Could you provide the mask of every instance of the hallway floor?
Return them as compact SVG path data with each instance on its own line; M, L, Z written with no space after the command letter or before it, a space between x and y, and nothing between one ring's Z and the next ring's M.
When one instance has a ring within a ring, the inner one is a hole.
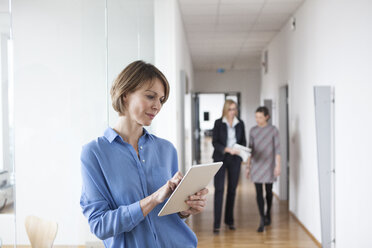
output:
M255 199L255 192L253 184L247 181L245 178L241 177L237 192L237 196L234 215L235 215L235 224L237 229L231 232L222 222L220 234L216 235L212 233L213 221L213 188L212 184L208 185L209 190L207 206L205 211L198 215L192 217L188 220L189 226L193 229L199 239L198 248L221 247L231 247L278 248L314 248L318 247L315 243L300 225L293 216L289 214L287 201L280 201L274 196L272 211L272 222L271 226L266 228L265 232L261 233L256 232L259 221L258 211Z
M207 206L204 212L198 215L191 217L187 221L198 237L199 242L198 247L202 248L213 247L230 247L279 248L316 248L318 246L301 226L297 220L288 212L288 201L280 201L274 196L272 210L272 224L262 233L256 233L259 222L259 217L256 202L254 185L243 176L244 171L242 166L241 175L237 191L234 214L236 230L234 231L229 230L222 222L220 234L213 234L213 181L208 186L209 192ZM208 138L205 140L202 139L201 146L203 162L211 162L210 158L211 145L207 144L212 141Z

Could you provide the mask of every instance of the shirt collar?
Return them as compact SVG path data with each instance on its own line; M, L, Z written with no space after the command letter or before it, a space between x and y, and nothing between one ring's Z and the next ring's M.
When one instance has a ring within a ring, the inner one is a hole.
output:
M116 132L115 130L114 130L110 127L109 127L105 130L104 135L109 142L112 143L115 139L115 138L119 136L120 137ZM148 131L144 128L143 129L143 135L139 138L141 139L142 137L147 138L148 134L149 135Z
M113 140L118 136L120 136L110 127L109 127L105 130L104 135L109 142L112 143Z
M235 127L239 122L238 118L236 117L234 117L232 125L232 127ZM224 116L222 120L222 121L228 125L229 127L229 124L226 118Z

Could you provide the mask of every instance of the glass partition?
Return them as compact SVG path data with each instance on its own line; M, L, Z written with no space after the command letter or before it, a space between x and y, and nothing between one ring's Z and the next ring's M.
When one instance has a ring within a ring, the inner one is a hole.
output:
M17 99L16 104L17 138L22 137L20 130L32 131L32 135L39 135L39 140L50 142L48 135L40 135L48 130L54 132L61 142L56 142L40 149L35 145L31 148L25 148L30 140L25 138L17 140L17 144L26 143L17 147L17 168L18 208L15 207L15 173L14 158L13 85L12 20L10 0L0 0L0 75L1 81L0 96L0 247L10 247L18 243L22 245L28 242L27 235L24 229L24 220L27 215L35 214L58 222L58 232L55 244L69 243L102 246L102 242L90 234L87 222L82 215L76 199L72 199L68 192L79 192L79 175L70 171L79 171L77 158L82 144L101 134L107 125L113 126L117 117L111 106L109 90L113 81L123 68L135 60L141 59L154 64L154 0L103 0L67 2L53 1L41 1L28 5L16 2L14 6L14 26L15 30ZM31 101L27 103L33 110L33 118L42 120L48 112L48 118L54 125L39 126L37 122L26 123L27 117L23 115L25 110L17 107L22 105L26 99ZM41 153L48 154L36 163L25 161L25 157L38 157ZM61 111L52 111L40 102L55 99L53 108ZM31 89L36 87L36 81L38 86L48 86L41 90L33 90L33 98L24 98ZM59 186L63 184L65 172L72 182L63 189ZM48 200L59 204L58 208L49 206L43 195L48 195ZM58 160L61 151L69 151L71 146L74 154L64 153L64 159ZM29 192L38 192L30 205ZM49 190L42 183L54 189L55 194L49 194ZM57 211L62 207L69 207L69 212ZM44 174L33 172L43 168ZM53 170L63 176L57 176L49 171ZM35 53L39 57L35 66ZM30 41L24 38L33 35ZM46 24L38 27L38 23ZM42 108L35 111L36 106ZM35 181L31 186L30 181Z
M143 60L151 63L155 63L154 54L154 28L154 0L105 0L106 6L105 12L106 14L106 65L106 87L107 125L114 126L117 120L118 115L113 109L111 103L110 90L113 82L116 77L127 65L136 60ZM102 242L92 235L88 234L86 240L86 247L104 247Z
M111 106L111 99L109 93L113 81L120 72L130 63L140 59L154 64L154 0L107 0L107 81L109 124L110 126L114 125L117 119L117 114Z
M0 0L0 78L1 82L0 93L0 224L0 245L15 244L15 179L14 156L14 134L13 111L13 64L11 20L11 0Z

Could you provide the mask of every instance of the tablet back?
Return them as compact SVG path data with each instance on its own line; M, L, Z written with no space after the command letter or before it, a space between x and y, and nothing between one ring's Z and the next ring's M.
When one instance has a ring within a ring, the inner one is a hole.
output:
M187 210L189 207L185 202L188 198L188 196L192 195L206 187L223 164L221 161L216 163L196 165L192 166L187 172L177 187L161 210L157 216L162 216Z

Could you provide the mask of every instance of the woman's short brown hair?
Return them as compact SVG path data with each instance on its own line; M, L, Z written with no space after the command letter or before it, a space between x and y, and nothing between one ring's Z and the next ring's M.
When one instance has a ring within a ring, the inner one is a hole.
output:
M119 115L124 115L125 106L123 98L126 95L134 92L145 85L154 83L154 79L160 80L164 87L164 99L162 102L163 105L167 100L169 95L169 84L166 78L160 70L153 65L149 63L145 63L144 61L139 60L133 62L123 69L117 77L114 82L111 88L110 92L112 101L112 105L115 111L119 113Z
M233 104L235 104L236 108L237 106L236 102L230 99L226 99L224 104L222 114L222 118L227 116L229 109L229 107ZM236 116L238 112L238 111L237 109Z

